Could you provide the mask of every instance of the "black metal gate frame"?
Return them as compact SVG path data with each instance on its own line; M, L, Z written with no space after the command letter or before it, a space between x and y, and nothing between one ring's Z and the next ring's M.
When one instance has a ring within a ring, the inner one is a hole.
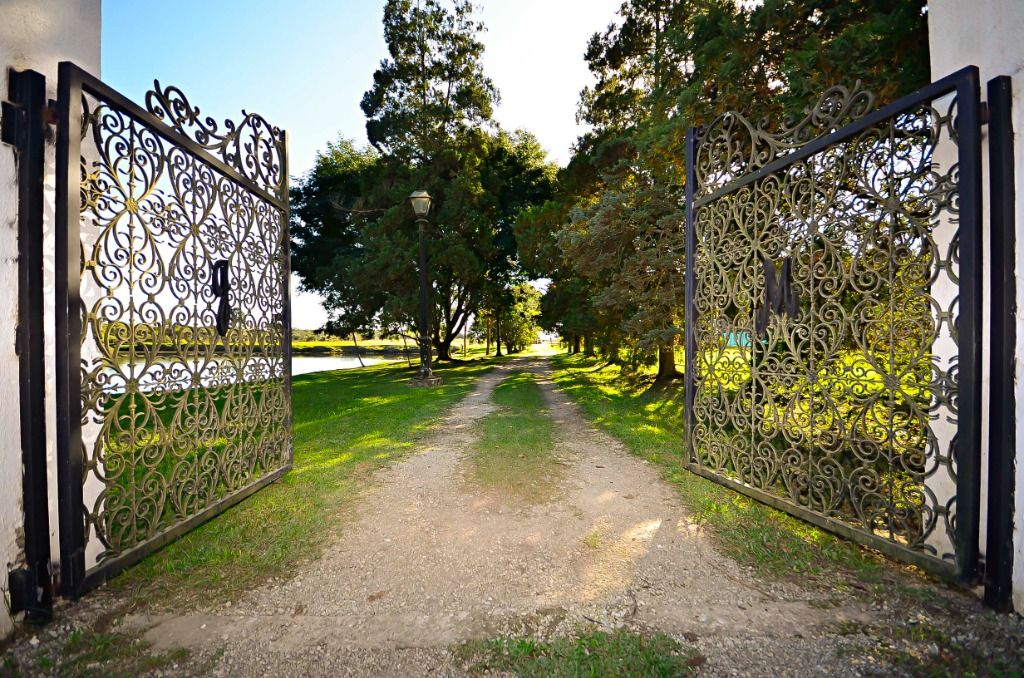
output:
M1015 221L1014 132L1012 128L1012 84L1009 76L999 76L987 82L989 183L991 322L989 368L990 379L989 418L987 532L985 560L985 603L1003 613L1012 610L1012 576L1014 552L1014 520L1016 432L1015 362L1017 305L1016 300Z
M893 558L909 562L948 578L966 582L976 577L978 560L981 458L982 290L982 235L981 116L979 70L970 65L861 118L832 133L826 134L703 197L695 198L698 129L689 129L686 141L686 257L685 396L688 466L694 473L850 539L865 543ZM696 339L693 262L696 248L695 215L703 206L853 137L914 106L932 101L952 93L957 95L958 121L960 286L957 484L957 510L955 531L956 563L945 562L900 547L890 541L853 526L825 516L751 486L711 472L696 463L693 438L688 433L694 429Z
M289 403L291 399L291 313L289 289L290 261L288 232L289 218L286 153L282 154L281 171L285 186L280 198L269 192L220 159L211 155L196 141L168 126L156 116L139 106L71 62L60 62L58 69L56 183L56 292L55 329L57 344L56 373L56 399L60 557L60 594L75 599L190 530L278 479L292 468L292 461L248 486L212 504L190 518L109 560L101 567L86 573L85 560L85 531L83 493L84 465L81 424L82 416L80 366L80 339L82 335L79 263L81 178L80 169L83 94L87 93L113 104L122 112L134 118L171 143L181 147L197 159L272 205L280 211L285 236L283 240L284 386ZM291 412L286 420L291 429Z
M47 104L45 76L37 72L9 69L9 102L4 101L1 140L17 147L18 225L18 302L17 347L20 387L19 397L23 475L24 545L26 568L12 571L8 581L12 612L26 611L28 620L35 622L49 620L52 610L49 513L48 504L45 403L45 343L43 318L44 292L44 169Z

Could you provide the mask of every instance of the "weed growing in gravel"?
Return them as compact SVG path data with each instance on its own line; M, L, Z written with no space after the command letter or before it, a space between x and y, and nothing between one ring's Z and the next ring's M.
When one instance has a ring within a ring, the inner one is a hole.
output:
M640 634L622 630L611 632L587 632L571 638L561 638L546 642L530 638L503 637L490 640L473 641L456 646L453 653L472 673L509 672L521 677L563 677L623 675L651 677L692 676L703 658L663 634Z
M878 657L886 664L908 675L941 678L957 676L989 676L1001 678L1024 676L1024 657L1019 640L997 630L994 634L986 622L965 628L943 628L920 615L901 625L876 624L865 627L860 631L872 639L872 645L853 655Z

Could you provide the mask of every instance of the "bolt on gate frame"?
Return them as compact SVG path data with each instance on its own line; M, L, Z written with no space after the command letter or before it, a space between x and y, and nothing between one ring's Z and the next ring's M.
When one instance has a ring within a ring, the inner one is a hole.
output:
M805 117L774 132L730 112L687 136L685 367L687 449L691 471L815 524L946 577L968 582L978 575L982 436L982 297L981 106L978 68L968 67L876 111L869 91L838 87L828 90ZM993 380L1012 354L1012 343L993 358ZM1005 181L992 190L1007 191Z

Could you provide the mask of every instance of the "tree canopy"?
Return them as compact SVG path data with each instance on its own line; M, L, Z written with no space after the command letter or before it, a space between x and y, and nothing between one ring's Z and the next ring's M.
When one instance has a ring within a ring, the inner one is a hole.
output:
M516 227L526 261L553 280L542 302L542 325L568 334L594 338L613 361L627 358L630 365L657 360L659 381L676 377L675 355L682 329L684 262L685 133L729 110L738 110L753 120L782 119L809 106L827 87L860 81L884 103L924 85L929 77L925 0L766 0L759 4L729 0L625 0L615 20L589 40L584 54L595 83L581 92L578 119L591 127L578 140L571 163L561 171L555 199L522 215Z

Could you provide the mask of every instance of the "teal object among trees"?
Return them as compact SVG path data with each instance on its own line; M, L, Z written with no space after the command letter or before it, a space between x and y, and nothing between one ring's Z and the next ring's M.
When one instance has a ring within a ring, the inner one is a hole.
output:
M730 332L725 335L727 342L727 347L745 348L751 346L750 333L742 330L741 332Z

